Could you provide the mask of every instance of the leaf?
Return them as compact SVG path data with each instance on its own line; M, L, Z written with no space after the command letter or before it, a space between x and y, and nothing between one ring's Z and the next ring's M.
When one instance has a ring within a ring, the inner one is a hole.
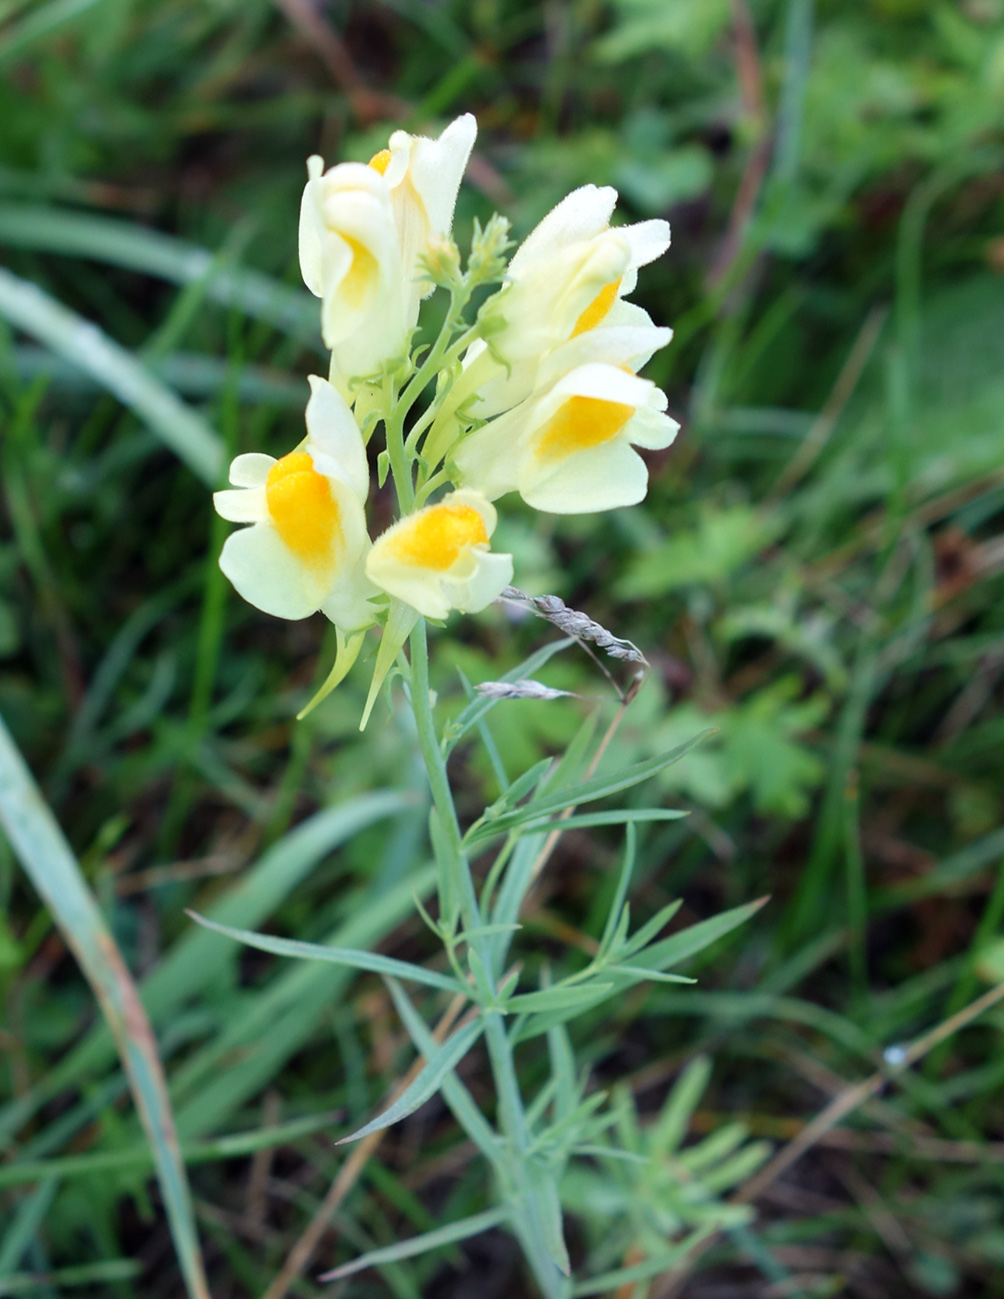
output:
M79 256L139 271L181 286L206 280L206 297L262 320L320 350L322 346L314 300L278 280L247 268L220 265L211 251L139 224L50 206L0 203L0 241L7 245L57 253L61 256Z
M327 678L306 706L296 714L297 721L301 721L307 716L340 685L356 661L365 640L366 629L347 635L340 629L336 627L336 656L335 661Z
M633 825L629 823L625 835L624 857L597 954L601 957L608 952L619 950L618 938L622 937L621 933L627 913L626 898L633 872L637 854L637 833Z
M587 1296L612 1294L623 1286L650 1279L673 1269L697 1245L717 1230L716 1223L699 1228L671 1249L650 1257L641 1263L632 1266L615 1269L579 1283L572 1290L572 1295L577 1299Z
M562 1274L567 1277L571 1275L571 1265L564 1237L561 1204L555 1180L546 1169L531 1161L529 1165L529 1177L533 1202L531 1212L548 1256Z
M0 266L0 316L41 341L59 355L82 368L128 408L204 482L214 486L222 473L224 458L222 441L196 411L184 403L128 352L94 325L54 300L35 284L21 279Z
M497 1137L471 1096L465 1085L455 1073L446 1073L442 1082L443 1096L457 1120L473 1142L492 1165L499 1166L503 1162ZM427 1058L437 1047L436 1040L399 984L394 979L387 979L387 985L396 1008L417 1051Z
M696 983L695 979L654 970L647 970L627 964L614 964L603 967L607 973L626 975L631 982L642 982L648 980L665 983L684 984L690 985Z
M511 829L531 821L536 821L572 806L606 797L642 782L676 762L713 732L705 729L685 743L662 755L634 765L619 773L597 777L552 795L544 795L512 813L504 814L491 823L491 830L493 834L500 828Z
M392 600L377 653L373 676L359 727L360 731L364 731L384 680L395 663L400 652L419 616L412 608L398 600Z
M321 1275L318 1279L323 1282L337 1281L373 1266L417 1256L442 1246L472 1237L507 1221L510 1216L509 1209L499 1208L481 1213L398 1243L372 1251L342 1266Z
M749 919L770 900L767 896L755 901L735 908L696 924L644 949L632 959L631 966L640 969L663 970L699 952Z
M372 952L287 939L260 934L211 921L189 909L186 914L206 928L227 936L258 950L278 955L301 959L323 961L420 983L457 994L466 994L467 990L455 978L400 960Z
M679 1147L686 1134L692 1117L707 1087L711 1074L711 1062L707 1056L700 1055L693 1058L679 1075L654 1125L650 1130L649 1149L651 1156L657 1161L662 1161Z
M506 1004L506 1012L538 1013L590 1004L606 995L615 986L608 982L590 982L590 983L563 987L559 985L552 988L514 996Z
M450 1073L471 1048L483 1031L484 1021L479 1017L456 1032L427 1058L424 1066L413 1081L387 1110L353 1133L340 1139L336 1144L345 1144L390 1126L411 1114L435 1094L445 1076Z
M527 834L560 827L562 831L637 822L664 822L682 819L690 815L688 810L654 809L620 809L568 817L557 817L552 814L541 820L529 820L516 828L516 833ZM513 827L508 823L499 828L497 820L487 819L471 826L464 841L470 846L480 846L492 838L505 833L513 833Z
M394 790L360 796L309 817L271 846L208 911L214 921L242 926L259 925L326 855L358 832L413 805L413 799ZM142 1000L154 1025L168 1024L180 1006L218 976L231 959L229 949L203 928L190 927L141 984ZM41 1106L68 1086L76 1086L115 1057L115 1050L107 1030L99 1025L36 1084L28 1095L0 1109L0 1135L13 1133ZM403 904L388 925L397 922L405 913ZM383 936L367 933L359 941Z
M657 913L629 938L622 948L615 949L619 959L624 960L647 945L669 922L676 914L682 905L682 899L677 899L661 908Z
M113 1034L155 1161L171 1234L190 1299L208 1299L208 1291L184 1165L179 1152L174 1119L152 1029L134 983L66 839L7 730L0 719L0 819L15 852L50 912L87 978Z

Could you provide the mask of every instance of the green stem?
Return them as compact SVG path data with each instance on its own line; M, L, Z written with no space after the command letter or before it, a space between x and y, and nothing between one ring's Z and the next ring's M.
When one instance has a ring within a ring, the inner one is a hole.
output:
M415 718L416 727L435 807L441 823L446 845L446 859L440 866L449 873L448 893L458 899L464 928L471 931L482 926L479 906L463 844L462 836L432 711L429 685L428 652L425 620L420 618L411 633L411 703Z
M548 1251L535 1205L535 1192L529 1164L530 1135L513 1054L502 1013L486 1008L483 1012L486 1039L498 1102L499 1125L509 1147L503 1171L505 1180L514 1194L518 1235L545 1299L566 1299L570 1288ZM419 741L446 850L440 867L449 873L448 892L458 898L464 929L470 932L482 925L480 908L464 846L441 745L436 730L429 689L428 651L425 621L421 618L411 633L411 701ZM493 969L490 944L482 937L469 941L494 987L499 973Z
M450 341L463 321L463 313L470 296L470 291L465 285L451 291L451 304L438 337L418 370L402 391L399 400L402 421L408 411L434 376L454 362L478 335L477 325L472 326L451 346Z
M404 418L407 408L400 399L395 402L392 381L388 379L385 383L385 429L386 445L399 506L402 515L410 512L414 505L414 486L410 464L405 451L403 425Z

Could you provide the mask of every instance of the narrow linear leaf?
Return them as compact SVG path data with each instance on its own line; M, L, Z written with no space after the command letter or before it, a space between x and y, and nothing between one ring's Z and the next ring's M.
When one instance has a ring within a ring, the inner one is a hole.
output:
M653 808L649 809L621 809L576 815L564 818L552 813L541 819L536 816L529 818L515 828L515 833L528 834L559 827L563 833L572 830L596 827L644 822L666 822L681 819L691 815L686 810ZM503 823L501 817L486 820L471 827L465 839L465 844L471 848L479 846L491 839L500 835L514 832L514 827L508 819Z
M678 1148L686 1135L692 1117L708 1085L711 1075L711 1062L707 1056L698 1055L689 1062L678 1077L651 1131L650 1140L650 1150L653 1158L663 1160Z
M47 345L54 352L83 369L135 414L204 482L215 486L221 473L224 458L222 442L206 422L129 353L89 321L66 308L38 287L0 267L0 316Z
M510 934L522 929L522 925L518 923L511 923L503 924L487 924L463 931L460 936L464 942L470 943L479 938L496 936L502 934Z
M646 808L648 809L620 809L575 815L561 821L562 830L586 828L601 826L653 822L667 822L685 818L690 815L689 811L678 809ZM530 828L537 831L542 828L542 823L534 822Z
M96 1263L64 1268L48 1272L19 1273L0 1280L0 1296L11 1296L41 1292L45 1294L60 1293L66 1289L125 1281L135 1278L143 1271L143 1265L137 1260L122 1258L106 1260Z
M29 1246L37 1239L37 1235L45 1220L58 1187L57 1181L50 1176L21 1201L15 1208L0 1239L0 1278L5 1278L16 1270ZM0 1294L4 1282L0 1279Z
M130 1148L99 1151L14 1163L0 1164L0 1188L53 1179L89 1177L104 1173L152 1167L154 1161L149 1146L138 1144ZM233 1133L210 1140L182 1142L181 1151L186 1166L243 1157L260 1150L278 1147L332 1128L337 1114L324 1112L267 1127Z
M635 864L637 852L637 832L633 824L628 824L625 834L624 857L599 946L599 955L603 956L618 949L626 933L629 922L629 911L626 905L626 899Z
M611 982L592 982L587 984L568 987L557 986L553 988L514 996L506 1004L506 1012L531 1013L538 1013L588 1004L606 995L614 986Z
M631 965L640 969L663 970L699 952L749 919L770 900L767 896L698 923L642 950L632 957Z
M530 1164L530 1180L534 1216L546 1251L551 1260L562 1274L567 1277L571 1275L571 1265L563 1230L563 1218L558 1189L553 1176L545 1168Z
M211 921L189 909L186 914L204 927L234 939L250 947L272 954L310 960L317 960L408 980L454 993L466 993L466 989L453 977L377 953L269 936Z
M626 964L613 964L604 967L604 973L620 974L635 982L649 981L691 985L697 983L696 979L686 976L672 974L652 969L647 969Z
M442 1082L443 1096L460 1125L490 1163L497 1165L500 1161L500 1152L498 1139L463 1083L455 1073L447 1073ZM427 1058L436 1048L437 1042L400 985L394 979L387 979L387 985L396 1008L417 1051Z
M481 1213L398 1243L372 1251L342 1266L321 1275L318 1279L323 1282L336 1281L371 1267L420 1255L442 1246L475 1236L506 1221L510 1215L508 1210L500 1208Z
M483 1030L483 1022L480 1018L460 1029L427 1058L426 1063L413 1081L388 1109L358 1130L338 1141L339 1145L354 1141L392 1125L415 1111L438 1090L443 1079L469 1051Z
M709 728L667 753L634 765L619 773L602 776L568 787L557 793L543 796L515 811L496 818L491 824L493 833L501 828L510 829L531 821L539 821L543 818L562 811L568 807L603 798L638 784L678 761L714 731Z
M663 907L631 936L620 949L615 949L617 956L623 960L648 945L676 914L682 905L682 899L677 899Z
M171 1233L190 1299L208 1299L209 1295L184 1166L180 1156L173 1114L152 1028L130 974L62 832L4 724L0 718L0 821L20 862L47 906L91 985L114 1036L146 1134L152 1148Z
M571 1290L574 1299L587 1296L610 1294L625 1286L657 1276L661 1273L669 1271L695 1247L716 1229L710 1225L694 1232L673 1249L653 1256L641 1263L629 1267L619 1268L580 1283Z

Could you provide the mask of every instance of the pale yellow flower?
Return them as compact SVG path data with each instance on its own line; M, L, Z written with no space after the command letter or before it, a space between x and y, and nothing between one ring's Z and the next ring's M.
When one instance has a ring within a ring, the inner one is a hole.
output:
M369 543L363 510L369 483L368 466L359 428L344 401L327 381L311 375L312 394L306 409L307 436L297 449L279 459L256 453L240 455L232 463L229 477L234 489L214 493L214 505L221 516L233 522L250 524L226 539L219 564L240 595L258 609L281 618L300 619L321 610L340 628L349 632L372 624L375 613L367 598L378 593L365 577L363 567Z
M473 414L483 418L515 405L541 386L540 365L558 349L568 349L550 365L562 364L566 371L587 360L612 359L602 356L607 331L634 331L627 352L640 364L668 342L672 333L655 327L643 309L621 300L636 287L638 268L658 258L670 246L669 224L659 219L614 228L609 225L618 194L612 188L586 185L568 195L535 228L513 256L503 289L486 304L481 316L488 343L475 343L465 359L465 365L481 372ZM608 344L623 353L626 341ZM501 358L505 366L490 365L493 357Z
M654 384L616 366L596 362L584 364L459 442L451 456L463 485L494 499L514 489L535 509L560 514L595 512L634 504L645 498L649 470L633 446L660 450L673 442L679 427L665 412L667 398Z
M417 322L420 298L432 290L432 284L423 280L422 259L429 251L431 242L449 235L458 190L476 133L475 119L469 113L455 120L436 141L397 130L390 138L389 148L379 152L366 164L346 162L325 170L323 160L315 155L308 160L308 179L301 202L299 241L301 271L307 287L321 299L322 336L332 353L331 379L347 399L352 400L356 381L376 377L385 365L405 356L409 333Z
M512 556L492 553L488 546L498 518L492 505L478 492L457 490L435 503L403 518L375 540L366 563L366 574L377 586L427 618L445 619L452 608L465 612L477 612L493 601L513 578Z

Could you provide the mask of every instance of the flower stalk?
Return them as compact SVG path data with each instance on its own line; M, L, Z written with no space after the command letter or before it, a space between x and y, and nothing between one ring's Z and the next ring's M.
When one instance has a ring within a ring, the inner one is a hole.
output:
M300 256L305 285L319 298L323 337L333 350L328 380L312 376L304 439L279 459L257 452L238 456L231 468L232 489L216 494L221 515L247 527L228 538L220 563L242 596L267 613L295 620L321 611L335 626L338 657L327 681L301 717L366 661L365 645L379 633L362 728L395 669L404 681L431 796L430 839L438 876L438 918L422 914L443 944L452 976L436 971L433 986L465 993L474 1006L454 1034L436 1046L397 982L405 963L347 952L340 957L390 977L392 996L425 1062L388 1112L354 1135L367 1135L418 1107L438 1087L494 1170L497 1194L544 1299L570 1299L572 1284L562 1225L561 1177L578 1149L595 1151L613 1120L595 1121L571 1069L564 1020L645 978L667 978L673 950L655 941L662 918L629 936L625 897L633 855L633 837L603 941L590 965L553 985L520 991L521 966L504 969L522 903L541 863L538 830L549 845L577 804L627 788L676 760L688 747L615 776L575 779L576 763L523 774L483 815L463 831L446 767L451 745L499 700L566 696L529 679L532 665L487 686L444 736L437 727L430 678L428 627L459 613L479 613L501 598L521 600L579 642L644 667L642 652L554 597L527 597L513 587L513 556L492 550L498 499L517 493L530 508L569 515L638 503L647 491L648 470L635 448L663 449L677 433L662 393L636 372L672 336L627 299L642 267L669 247L666 222L611 227L615 191L588 185L572 193L543 220L507 264L509 222L497 215L475 230L466 267L451 234L453 206L475 134L474 118L462 117L433 141L398 131L369 164L309 162L300 220ZM456 1072L461 1056L483 1035L497 1101L493 1132ZM546 1035L555 1073L549 1090L525 1104L514 1051L521 1039ZM450 295L444 320L424 355L413 348L422 299L439 288ZM376 458L375 490L391 479L399 517L371 539L367 521ZM480 893L470 865L470 847L504 839ZM471 320L475 292L492 289ZM425 410L414 410L434 383Z

